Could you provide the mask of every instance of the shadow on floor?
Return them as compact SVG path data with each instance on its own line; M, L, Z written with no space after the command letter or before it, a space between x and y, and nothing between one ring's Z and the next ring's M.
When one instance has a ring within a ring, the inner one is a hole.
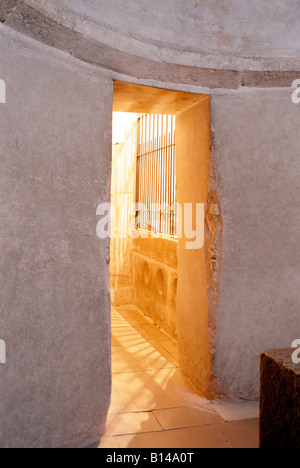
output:
M157 327L134 306L125 306L112 309L112 399L105 431L100 444L95 444L90 448L259 448L258 402L239 404L212 402L200 396L180 374L176 344L170 337Z

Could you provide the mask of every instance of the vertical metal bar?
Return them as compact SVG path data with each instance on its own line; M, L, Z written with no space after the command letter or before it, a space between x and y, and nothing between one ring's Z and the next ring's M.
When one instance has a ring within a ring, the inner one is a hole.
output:
M144 118L142 115L141 120L141 161L143 169L142 177L143 181L141 189L141 195L140 202L143 203L144 201L145 180L144 162L144 158L142 155L144 151ZM144 224L144 213L142 213L141 221L140 224L142 228Z
M164 129L164 200L163 200L165 205L164 212L164 225L165 223L164 230L165 235L167 232L167 218L166 213L167 193L167 155L166 140L167 142L166 135L166 128L167 116L165 116Z
M170 215L169 217L170 201L169 193L170 181L169 177L170 175L170 156L169 135L169 114L167 117L166 139L167 149L166 148L167 165L167 171L166 175L167 189L166 197L167 203L167 217L166 215L167 223L167 234L170 234Z
M168 149L167 145L168 139L167 135L168 135L167 131L168 127L168 117L166 114L165 119L164 132L165 162L165 171L164 175L165 187L164 195L165 211L165 234L168 234Z
M163 226L162 211L161 207L162 199L162 173L163 169L162 158L162 143L161 132L162 120L163 116L161 114L159 117L159 125L158 129L159 135L159 196L160 212L159 216L160 222L160 227L159 232L163 232Z
M174 136L175 121L175 117L173 115L172 124L172 188L173 196L172 194L173 214L173 235L176 235L176 200L175 181L176 161L175 157L176 157L175 147Z
M145 154L146 172L146 187L145 185L146 191L146 211L147 209L146 218L146 223L148 227L149 222L148 217L148 213L149 193L149 179L148 181L149 175L149 167L148 148L148 115L146 115L145 118L145 150L146 156Z
M160 205L159 212L160 210L159 217L159 231L161 234L162 230L162 225L161 206L161 186L162 182L161 177L162 170L161 157L161 144L160 131L161 115L158 115L157 130L158 148L158 160L159 168L158 179L159 183L158 202Z
M173 128L173 155L174 159L173 172L173 180L174 200L175 211L174 216L175 234L177 237L178 233L177 227L178 225L178 221L177 204L176 206L177 200L177 192L176 165L176 118L174 115Z
M151 141L151 204L150 208L151 212L151 225L153 231L154 229L154 215L153 211L154 195L155 178L154 167L154 152L153 154L154 148L154 144L153 125L154 116L155 115L151 114L151 121L150 119L151 127L151 133L150 137Z
M148 206L149 212L149 225L151 228L151 213L152 193L152 167L151 148L151 114L149 114L148 117L148 146L149 170L149 208Z
M143 201L145 206L144 210L147 210L147 165L146 146L146 115L144 115L143 122L143 133L144 131L143 138L143 150L144 170L144 190ZM145 211L144 215L144 219L143 226L145 228L147 214L146 211Z
M143 163L143 159L142 155L143 151L143 120L141 115L140 114L139 123L139 128L140 148L140 157L139 155L140 163L140 171L141 169L140 176L140 185L139 198L138 203L142 203L142 193L144 185L144 178ZM144 214L140 213L140 226L138 227L141 227L141 220L143 215Z
M172 129L172 116L170 116L170 121L169 140L169 196L170 216L170 230L169 234L172 234L172 211L171 213L172 207L172 133L171 135Z
M137 153L136 162L136 197L135 202L137 203L139 199L140 183L140 179L139 181L140 175L140 169L139 164L140 160L139 156L140 152L140 142L139 137L140 139L140 133L139 124L140 122L138 117L137 124L137 144L136 149ZM137 217L139 214L138 210L136 210L135 214L137 220ZM138 227L136 223L134 227Z
M157 203L157 190L158 186L157 171L157 148L156 129L156 125L157 115L154 115L153 124L153 134L154 148L154 152L153 156L154 160L154 166L155 186L155 199L154 201L156 205ZM154 215L154 219L155 231L158 231L157 218L157 214L155 211Z
M149 170L148 177L149 196L148 215L148 229L150 225L151 227L151 211L152 191L152 168L151 153L150 155L151 149L151 116L152 115L148 114L147 129L148 150L148 164L149 162L148 169Z
M158 207L158 211L160 210L159 205L160 198L159 193L160 182L159 177L160 172L159 167L159 148L158 131L159 119L159 115L157 115L156 120L156 145L157 147L156 156L157 174L156 172L157 186L157 198L156 202ZM157 214L157 231L160 232L160 216L159 211Z
M172 204L172 167L173 169L172 160L172 125L172 121L173 117L171 115L170 118L170 131L169 135L170 145L170 204Z
M177 214L174 208L176 201L176 157L175 134L175 116L167 115L140 114L138 119L137 160L136 188L137 190L136 201L145 205L146 207L143 213L140 213L141 227L146 228L166 234L172 235L176 235ZM165 205L166 209L157 211L153 209L153 205L158 206Z
M171 234L171 172L172 168L171 163L171 139L170 135L171 121L171 116L168 116L168 130L167 134L168 144L168 175L167 173L168 181L168 211L168 234Z
M163 193L164 213L164 234L166 234L166 214L165 216L166 211L165 207L166 203L166 169L167 171L166 164L166 135L165 131L166 123L166 117L164 116L163 136L163 155L164 167L163 180L164 186Z
M140 136L139 134L140 140L140 155L139 160L140 158L140 165L141 171L140 178L141 182L140 187L139 198L138 203L142 203L143 194L144 186L144 172L143 155L142 157L143 151L143 119L141 115L140 116L139 122L140 122L139 126ZM141 229L143 222L143 213L140 212L140 226L139 226Z
M164 124L164 116L162 115L160 132L161 134L161 204L163 204L164 198L164 147L164 130L163 132ZM164 213L163 206L161 210L162 212L162 225L161 230L163 234L164 231Z

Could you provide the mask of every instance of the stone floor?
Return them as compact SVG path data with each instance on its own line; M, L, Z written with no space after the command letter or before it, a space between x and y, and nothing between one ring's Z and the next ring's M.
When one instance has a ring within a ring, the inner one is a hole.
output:
M258 448L258 403L232 403L212 402L201 397L185 380L180 374L178 366L178 355L175 342L151 322L133 306L113 308L112 315L112 348L113 384L112 401L107 421L106 430L99 446L93 446L93 448Z

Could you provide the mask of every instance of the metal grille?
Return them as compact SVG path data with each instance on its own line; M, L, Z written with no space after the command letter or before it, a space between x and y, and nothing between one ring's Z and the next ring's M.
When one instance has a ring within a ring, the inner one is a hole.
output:
M137 228L171 236L176 236L177 215L176 212L176 193L175 126L175 116L165 115L144 114L139 116L138 121L137 146L137 201L138 205L137 216Z

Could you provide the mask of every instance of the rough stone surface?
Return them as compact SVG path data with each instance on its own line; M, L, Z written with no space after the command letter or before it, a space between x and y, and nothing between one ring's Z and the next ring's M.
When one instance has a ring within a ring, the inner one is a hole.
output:
M260 421L260 448L300 448L300 365L293 364L291 357L294 349L286 349L284 350L273 350L262 353L260 360L261 370Z
M184 82L188 84L202 84L203 86L208 83L210 87L220 88L224 87L237 88L239 83L239 76L238 72L229 70L220 71L214 70L207 70L196 67L180 66L173 64L166 65L154 60L147 60L143 58L134 56L128 52L122 52L105 44L97 42L52 20L33 8L21 2L14 13L8 16L5 23L20 32L38 40L47 45L52 46L69 53L80 60L120 73L127 75L134 76L138 78L159 79L172 82Z
M176 35L165 28L157 45L147 37L139 38L115 24L117 32L102 24L99 30L79 8L92 3L72 1L67 6L77 7L78 18L66 11L66 2L32 0L12 2L1 0L1 77L7 83L7 104L0 107L1 137L1 299L0 337L7 343L7 365L1 367L1 446L66 446L79 443L101 433L110 397L110 317L108 261L108 242L99 242L95 235L97 203L110 200L112 79L178 90L212 94L211 109L212 145L216 180L210 200L221 207L223 242L215 251L222 259L223 276L218 275L218 300L212 317L199 309L198 324L182 316L186 333L198 336L189 343L185 361L191 367L202 365L201 354L209 355L215 347L214 372L223 391L231 397L257 398L259 390L258 358L262 349L290 346L299 327L299 214L299 105L292 104L290 91L281 91L299 77L299 60L298 26L297 1L285 2L286 18L282 14L282 1L272 4L271 26L262 28L255 15L266 3L257 1L241 10L232 8L228 22L233 29L238 26L229 19L237 13L244 26L244 16L251 9L252 20L246 23L253 36L239 38L240 28L233 30L238 42L226 44L217 30L227 18L218 1L216 25L208 30L215 35L214 50L192 50L187 43L177 54L178 39L195 42L195 31L191 36L181 9L168 9L168 24L176 24ZM145 9L140 20L148 20L149 1L138 4ZM116 18L130 29L130 21L117 10ZM199 48L205 42L198 23L196 27ZM150 17L154 30L146 32L155 38L157 25ZM210 359L205 366L205 379L209 379ZM213 338L207 336L207 325L212 326ZM193 3L179 2L188 11ZM117 4L103 1L108 9ZM160 13L150 4L154 15ZM123 11L125 2L117 2Z
M177 269L178 265L177 252L178 240L166 239L155 236L151 238L147 239L134 239L132 256L134 289L136 304L143 313L152 318L157 325L165 330L176 339L176 314L178 273Z
M201 0L201 2L192 0L169 0L164 2L154 0L150 3L146 0L134 1L115 0L111 2L103 0L26 0L27 3L53 19L99 40L120 50L130 51L135 55L164 62L208 68L266 70L294 70L293 66L299 66L299 46L298 42L299 30L299 14L297 0L280 1L254 0L251 4L235 0L228 0L222 4L217 0Z
M19 2L14 12L6 17L5 24L47 45L52 46L70 53L76 46L80 35L73 31L56 22L34 9L26 5L22 2Z
M259 379L258 357L263 349L290 347L300 328L299 303L299 273L300 251L297 247L300 243L300 220L295 207L300 206L299 177L300 169L298 127L300 107L292 103L290 95L252 95L247 93L243 96L212 96L212 124L217 184L217 190L222 208L223 226L223 260L215 364L215 371L224 392L232 396L254 399L258 399Z
M18 0L1 0L0 9L0 22L3 22L6 18L9 13L15 8L18 2Z
M1 77L7 83L7 104L0 107L1 145L0 193L1 197L0 218L1 279L0 333L7 346L7 363L0 366L0 447L70 447L94 438L102 433L110 398L111 379L110 358L110 322L109 273L107 263L109 243L96 237L96 207L102 201L108 201L110 194L111 115L112 109L112 81L93 80L80 72L48 57L17 46L2 36L0 40L0 61Z
M150 79L167 82L201 86L213 89L223 88L236 89L241 86L256 87L261 82L261 87L290 87L292 83L297 77L293 68L288 71L269 68L263 71L249 72L243 69L236 69L232 66L222 67L222 60L217 67L211 68L208 60L205 67L193 62L188 62L184 64L168 62L160 59L160 54L146 57L132 53L130 48L125 51L120 50L116 44L109 44L97 40L92 36L88 36L83 32L73 29L71 25L67 27L20 0L14 11L6 15L5 21L6 25L45 44L64 51L85 62L125 75L132 76L139 79Z
M261 72L253 71L244 71L241 81L242 86L250 87L265 88L288 87L292 84L295 79L295 76L299 76L295 72L291 71L280 71L282 72L270 71Z

